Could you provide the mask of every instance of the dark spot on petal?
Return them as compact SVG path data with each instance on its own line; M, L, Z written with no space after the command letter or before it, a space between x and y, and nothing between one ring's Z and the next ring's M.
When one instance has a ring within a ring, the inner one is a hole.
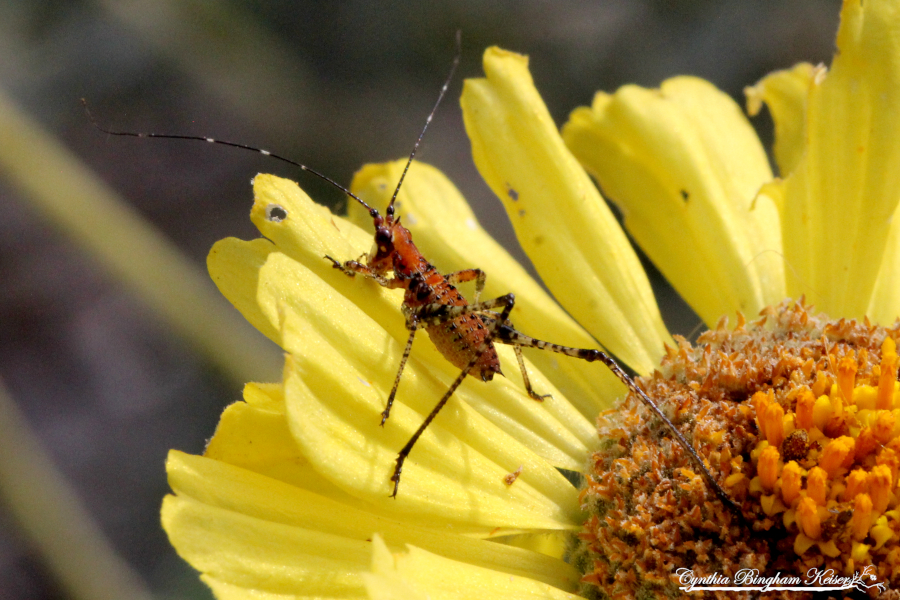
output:
M288 215L288 213L284 207L276 204L269 204L266 208L265 215L266 219L272 222L279 223L286 219Z
M687 202L689 199L689 194L687 190L682 189L680 191L683 201Z
M518 211L518 215L521 217L524 217L526 213L527 212L523 209L521 209Z
M507 183L506 185L507 187L507 193L509 197L512 201L518 201L519 197L519 193Z

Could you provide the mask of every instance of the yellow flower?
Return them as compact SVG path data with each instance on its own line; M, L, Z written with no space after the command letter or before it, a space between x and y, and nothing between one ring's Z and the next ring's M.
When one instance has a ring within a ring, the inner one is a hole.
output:
M735 103L705 81L682 77L665 81L658 91L628 86L574 112L560 135L533 85L525 57L494 48L484 54L485 79L467 80L461 103L476 165L509 212L522 246L566 313L482 230L453 185L434 168L415 162L398 198L398 212L423 254L444 272L479 266L488 273L485 298L516 292L512 322L534 337L583 348L599 340L658 392L680 384L683 404L671 403L720 482L741 504L745 519L759 514L761 528L776 528L799 560L839 560L843 569L890 555L885 564L899 572L897 482L898 401L896 348L887 343L899 333L856 322L831 323L813 318L801 302L766 311L779 333L816 333L816 360L717 352L742 336L768 335L763 322L709 330L697 348L669 336L633 249L585 171L622 207L628 231L711 328L735 310L753 314L803 292L833 315L890 325L900 313L900 218L892 219L900 199L900 8L884 0L845 3L836 57L830 69L805 65L771 75L748 91L751 113L767 103L775 119L780 179L774 179L761 145ZM427 341L416 342L388 423L378 426L407 339L399 291L341 274L323 256L354 260L372 247L371 218L352 202L349 220L332 215L287 180L259 174L251 217L263 237L254 241L222 240L209 253L209 271L220 289L248 320L287 352L282 383L246 385L243 400L227 407L203 457L172 451L167 465L173 494L163 502L163 523L175 547L221 598L569 598L606 589L627 597L643 587L660 592L672 583L661 562L664 538L683 522L693 531L743 532L736 516L720 506L666 434L644 435L648 420L634 407L612 414L601 447L594 421L625 389L603 367L544 352L526 353L533 388L552 397L539 404L525 395L510 348L497 348L509 378L465 382L411 451L396 500L389 497L395 456L458 373ZM405 161L364 167L351 188L372 206L385 207ZM679 552L713 565L718 550L709 538L693 539L679 529ZM692 402L711 389L748 392L724 409ZM852 364L829 350L855 336L862 347ZM837 527L828 506L851 504L858 513ZM558 470L587 472L587 487L580 493ZM748 539L744 547L760 562L770 556L764 542ZM668 491L669 502L644 502L643 488ZM655 466L674 460L677 466L655 481ZM789 392L777 385L802 379L805 387ZM761 374L749 392L747 368ZM663 523L654 511L676 507ZM879 572L896 585L896 572ZM752 350L769 349L755 337Z

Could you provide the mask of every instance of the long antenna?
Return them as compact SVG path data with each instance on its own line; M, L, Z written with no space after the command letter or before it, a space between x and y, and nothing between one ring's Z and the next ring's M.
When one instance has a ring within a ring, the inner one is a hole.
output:
M456 53L449 73L439 94L439 96L427 118L424 126L417 139L395 189L390 202L386 210L386 216L391 217L394 212L394 204L409 168L413 161L417 151L437 109L446 93L458 67L461 57L461 30L457 30L456 35Z
M173 134L147 133L141 132L118 131L107 129L99 124L89 109L86 99L82 98L81 101L88 117L95 128L106 134L116 136L200 141L257 152L264 155L294 166L330 184L358 202L369 211L370 216L375 217L379 214L377 210L369 205L356 195L337 182L325 175L296 161L260 148L240 143L200 136Z

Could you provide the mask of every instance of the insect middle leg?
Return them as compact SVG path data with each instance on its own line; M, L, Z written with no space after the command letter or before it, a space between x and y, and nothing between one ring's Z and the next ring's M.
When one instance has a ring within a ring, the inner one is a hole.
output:
M406 325L410 333L385 409L382 413L382 427L388 418L398 389L405 366L408 360L415 335L419 327L437 326L448 321L467 314L486 311L490 309L509 305L510 311L514 302L514 296L510 294L490 301L470 305L454 306L436 303L424 305L413 309L406 309ZM447 276L448 281L454 282L476 280L476 296L483 289L484 273L478 269L470 269L451 274ZM476 353L476 359L480 357L483 351ZM457 278L461 273L463 278Z
M527 393L533 399L542 402L546 399L552 397L551 393L542 395L535 392L531 384L524 361L521 349L521 345L513 344L513 347L521 373L523 378L523 382Z
M394 471L390 480L395 484L391 497L396 498L403 465L414 445L476 364L484 352L490 347L494 335L500 323L505 323L514 304L514 294L509 294L487 302L464 306L452 306L431 304L421 307L421 312L433 311L440 314L433 314L429 316L419 315L420 324L436 325L458 316L470 313L487 311L495 307L504 306L502 310L496 319L490 319L486 326L487 334L467 364L423 422L398 454Z
M418 328L419 316L428 307L421 307L421 309L407 311L407 328L410 332L398 370L382 416L381 425L383 426L388 418L401 380L402 374L409 357L416 332ZM485 285L486 276L481 269L467 269L446 275L446 281L453 286L461 282L476 281L474 297L476 304ZM384 282L376 278L377 281L386 287L390 287L389 280L382 278ZM355 267L349 267L353 273L362 272ZM342 264L341 269L347 273L347 266ZM351 264L360 264L355 261L351 261Z
M475 281L474 301L475 305L479 302L481 293L482 293L486 282L486 274L480 269L467 269L451 273L445 276L448 283L452 285L456 285L460 283L471 281Z

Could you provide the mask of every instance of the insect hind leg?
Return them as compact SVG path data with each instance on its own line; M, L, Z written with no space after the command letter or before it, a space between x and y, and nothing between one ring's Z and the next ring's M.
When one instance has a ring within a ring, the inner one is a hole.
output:
M494 342L512 345L518 349L522 347L532 347L559 353L591 362L600 361L642 401L665 425L675 439L688 454L714 492L724 504L730 508L739 518L743 518L741 509L716 481L698 453L679 430L652 399L627 375L613 358L600 350L569 347L551 343L528 336L514 329L506 318L501 318L493 337Z

